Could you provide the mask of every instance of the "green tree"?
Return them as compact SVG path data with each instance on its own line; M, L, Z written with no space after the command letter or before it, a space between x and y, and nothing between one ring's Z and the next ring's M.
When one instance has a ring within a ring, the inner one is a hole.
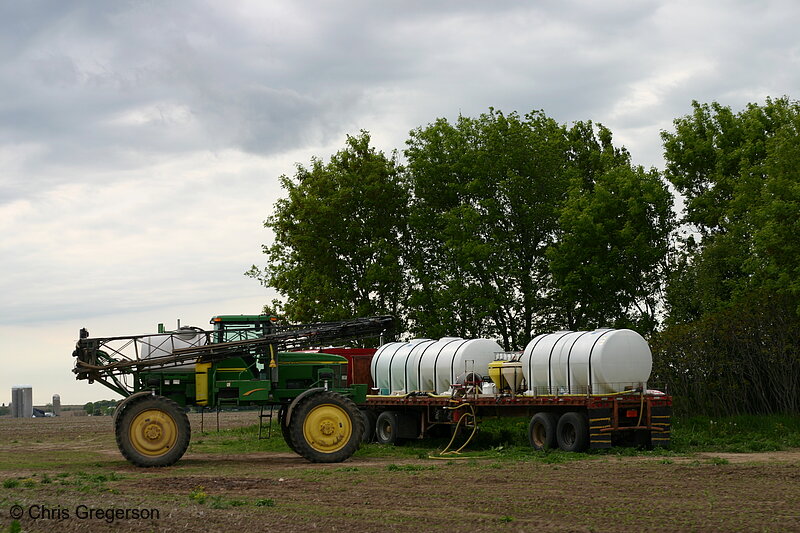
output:
M671 323L691 321L704 313L718 311L748 292L765 288L800 296L797 235L800 215L800 104L786 98L768 99L764 105L750 104L739 114L717 103L701 104L694 101L692 114L675 120L675 131L662 133L667 163L666 176L686 199L686 213L683 221L690 226L691 234L677 259L667 296Z
M654 335L651 341L654 357L652 382L661 385L666 384L675 401L676 414L732 415L800 412L800 358L797 353L800 342L800 316L796 312L796 300L788 295L781 295L765 290L752 293L719 311L705 313L702 317L690 323L674 324Z
M389 157L371 147L369 133L363 130L358 136L347 136L346 147L332 156L327 164L315 157L308 168L298 164L294 179L281 175L280 182L288 197L278 200L264 225L275 233L273 243L262 248L267 257L267 266L262 271L254 265L248 274L258 279L266 286L275 288L283 298L283 302L273 302L273 309L292 321L332 320L387 313L398 315L403 295L403 266L401 260L401 241L406 230L407 194L400 181L400 171L395 156Z
M763 104L750 104L739 113L719 104L693 104L693 113L675 120L675 131L662 133L667 163L666 176L685 197L687 233L675 255L666 293L667 328L654 337L654 362L656 373L700 411L724 413L797 411L797 380L800 350L796 333L800 307L800 239L800 109L800 104L787 98L769 99Z
M674 228L672 196L656 170L632 166L627 150L614 148L610 131L599 125L595 134L592 123L576 123L570 132L572 169L568 197L560 213L558 237L548 252L554 287L554 310L568 329L585 329L605 326L632 327L644 332L652 332L657 324L656 314L663 284L670 234Z
M456 334L463 336L500 336L506 348L525 346L546 305L547 267L544 251L552 242L566 189L565 163L568 145L565 128L539 111L520 116L491 110L477 118L461 117L453 124L443 118L411 132L405 151L409 189L413 192L410 219L411 236L407 253L410 279L409 318L416 333L433 337Z
M752 275L755 283L772 291L790 294L800 300L800 108L796 102L787 111L786 122L767 142L767 155L763 165L765 176L757 204L751 213L752 239L752 252L745 261L744 270Z

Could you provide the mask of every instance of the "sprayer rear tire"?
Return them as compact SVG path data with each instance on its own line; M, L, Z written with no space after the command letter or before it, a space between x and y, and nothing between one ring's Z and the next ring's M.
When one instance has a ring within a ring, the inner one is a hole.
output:
M175 402L167 398L159 396L144 396L128 404L121 413L115 425L116 440L122 455L131 463L140 467L160 467L172 465L182 457L188 447L191 433L189 421L184 410Z
M529 441L534 450L554 449L558 447L557 434L557 429L558 417L553 413L541 412L535 414L532 418L529 425L528 432Z
M589 427L587 418L584 413L574 412L568 412L559 418L556 430L556 434L558 445L562 450L570 452L583 452L588 448L589 442Z
M288 428L294 451L311 462L326 463L341 462L351 457L359 447L364 430L362 416L353 401L335 392L326 391L313 394L300 400L293 410Z

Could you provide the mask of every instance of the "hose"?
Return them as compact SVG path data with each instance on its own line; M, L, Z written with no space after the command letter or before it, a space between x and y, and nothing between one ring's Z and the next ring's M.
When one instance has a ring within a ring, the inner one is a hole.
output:
M467 402L454 407L445 407L445 409L452 410L457 410L466 407L470 407L470 412L463 415L459 419L455 427L450 441L444 449L437 455L429 455L428 459L447 460L452 460L457 459L461 460L478 458L476 457L452 457L455 455L460 455L461 451L469 444L477 432L478 427L476 414L473 406ZM449 450L455 440L461 425L468 417L471 417L473 424L473 430L463 445L456 450Z
M641 424L641 423L643 415L644 395L644 391L643 390L640 396L641 396L640 408L639 413L639 418L636 425L638 428Z

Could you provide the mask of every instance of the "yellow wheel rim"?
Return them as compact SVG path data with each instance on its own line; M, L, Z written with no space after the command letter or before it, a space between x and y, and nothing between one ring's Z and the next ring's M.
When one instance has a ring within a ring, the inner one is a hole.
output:
M317 451L324 453L333 453L345 447L351 438L353 429L351 420L346 410L338 406L330 404L324 404L315 407L309 413L303 423L303 431L306 442Z
M178 429L175 420L166 412L156 409L150 409L138 414L133 420L129 429L130 441L136 451L144 455L153 456L160 456L171 450L177 441Z

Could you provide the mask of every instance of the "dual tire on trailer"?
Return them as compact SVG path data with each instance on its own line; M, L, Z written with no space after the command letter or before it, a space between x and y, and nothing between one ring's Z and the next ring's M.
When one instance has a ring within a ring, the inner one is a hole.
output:
M420 421L419 416L413 414L394 411L384 411L377 415L375 426L375 442L382 444L398 445L407 439L416 439L419 435L419 425Z
M535 413L532 418L528 430L529 442L534 449L539 450L560 448L565 451L578 452L585 451L589 445L589 426L586 414L578 412L568 412L559 417L555 413L545 412Z
M399 436L400 428L399 414L393 411L384 411L377 416L375 428L375 438L378 443L396 445L400 442Z

